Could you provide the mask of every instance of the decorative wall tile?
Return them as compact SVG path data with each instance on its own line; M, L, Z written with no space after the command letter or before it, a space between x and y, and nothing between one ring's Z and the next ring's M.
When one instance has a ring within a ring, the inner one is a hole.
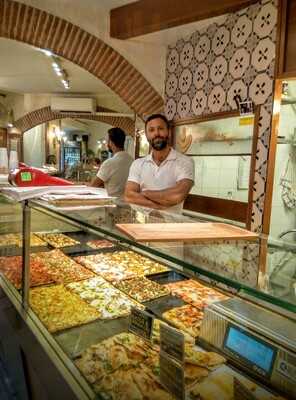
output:
M212 43L212 49L215 54L218 55L222 54L224 51L229 42L230 38L230 33L228 29L224 26L223 26L219 28L218 29L214 36Z
M197 91L192 101L192 109L193 113L197 116L202 115L206 107L207 103L207 97L204 91L200 90L198 91Z
M176 68L179 63L179 54L176 49L172 49L169 54L167 61L167 68L169 72L173 72L177 69Z
M182 93L187 93L191 85L192 81L192 71L191 73L190 69L187 68L182 71L182 72L179 79L179 87Z
M200 62L204 61L210 51L211 45L210 39L205 35L202 35L199 40L195 48L194 54L198 62Z
M266 148L261 140L258 140L257 153L258 160L264 159L266 160L268 156L268 148Z
M252 31L252 22L246 15L242 15L238 20L233 29L232 28L231 38L232 42L238 47L243 46L246 42L250 35Z
M227 63L226 59L222 56L218 56L220 57L217 57L211 67L210 72L210 77L213 83L215 84L219 84L224 79L225 75L227 72Z
M265 37L269 35L270 35L276 24L277 20L277 9L269 2L262 7L255 19L254 24L254 30L257 35L261 38Z
M251 59L252 64L258 72L267 70L268 68L275 56L275 44L268 38L263 39L265 40L261 40L255 49L252 55L252 61Z
M178 80L175 74L170 74L166 82L166 95L170 97L173 96L178 86Z
M229 69L230 73L234 79L237 79L242 77L249 65L250 61L250 55L248 51L244 48L239 48L234 54L230 61L229 65Z
M253 101L256 104L261 105L259 104L264 104L268 98L271 93L272 95L273 83L273 79L270 77L265 73L260 73L255 79L250 86L250 92L249 90L250 97Z
M187 42L184 46L182 51L180 55L180 61L181 65L185 68L189 66L192 61L193 56L194 52L193 46L191 43Z
M211 112L215 113L220 111L225 102L226 96L225 92L221 86L215 86L211 92L208 99L208 106Z
M202 64L199 64L194 73L193 81L195 86L197 89L201 89L204 85L208 78L209 73L208 68L208 66L204 63L200 63Z
M182 95L178 103L177 107L180 118L185 118L189 114L191 107L191 102L189 96L184 94L185 95Z
M177 107L176 103L174 99L170 98L166 103L165 108L165 112L169 120L173 119L176 113L177 109Z
M224 21L218 25L213 24L191 34L190 39L184 37L168 48L167 64L166 93L166 112L169 119L186 118L236 109L236 104L233 100L234 95L239 93L242 99L251 98L256 105L261 105L259 124L259 137L257 145L255 173L255 181L253 192L252 229L259 232L262 227L262 212L265 195L266 171L266 161L268 153L270 134L275 58L275 48L277 15L276 0L262 0L239 12L227 14Z
M226 28L230 30L231 31L237 22L237 21L239 18L239 17L238 13L232 14L234 13L229 13L227 16L225 23Z
M270 112L267 111L266 107L262 106L261 105L260 112L258 128L258 136L261 137L264 132L268 129L269 129L271 122L271 116Z

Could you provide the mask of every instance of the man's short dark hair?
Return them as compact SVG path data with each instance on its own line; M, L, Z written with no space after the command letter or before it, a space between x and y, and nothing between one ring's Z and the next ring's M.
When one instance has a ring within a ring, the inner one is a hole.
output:
M164 121L167 127L168 130L169 128L169 122L165 115L161 114L154 114L150 115L146 120L145 123L145 129L146 131L147 124L152 120L156 119L160 119Z
M117 148L124 149L124 145L126 136L125 132L120 128L119 127L115 127L108 130L109 139Z

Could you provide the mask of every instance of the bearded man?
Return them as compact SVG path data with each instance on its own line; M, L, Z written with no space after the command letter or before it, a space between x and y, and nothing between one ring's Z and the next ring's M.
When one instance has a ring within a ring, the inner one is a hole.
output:
M135 160L130 167L129 175L125 189L124 198L126 202L137 204L141 206L159 209L165 209L171 212L182 212L184 201L192 187L194 183L194 163L192 159L178 152L171 147L170 142L171 142L169 122L165 116L161 114L154 114L147 118L145 125L145 133L152 150L148 156Z

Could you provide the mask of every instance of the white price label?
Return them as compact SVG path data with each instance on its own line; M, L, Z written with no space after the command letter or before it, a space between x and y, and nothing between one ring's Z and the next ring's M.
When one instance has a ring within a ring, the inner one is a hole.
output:
M164 353L160 353L159 359L160 367L160 382L176 399L181 400L185 400L185 387L184 370L183 366Z
M185 343L184 339L184 335L179 331L165 324L160 324L160 348L161 352L165 352L165 353L179 362L183 364L184 360Z

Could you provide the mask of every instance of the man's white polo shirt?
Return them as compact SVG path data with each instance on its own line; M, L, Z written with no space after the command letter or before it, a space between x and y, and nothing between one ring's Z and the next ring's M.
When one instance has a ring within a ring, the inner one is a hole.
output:
M192 159L172 149L171 150L166 159L158 166L154 161L151 154L145 157L136 160L131 164L128 180L139 184L141 191L150 190L162 190L170 188L176 185L177 182L183 179L191 179L194 183L194 163ZM174 212L181 212L183 208L183 203L169 208L168 210Z
M113 157L103 162L96 176L102 180L109 196L119 197L123 194L125 186L129 173L129 169L133 161L133 159L128 153L124 151L116 152Z

